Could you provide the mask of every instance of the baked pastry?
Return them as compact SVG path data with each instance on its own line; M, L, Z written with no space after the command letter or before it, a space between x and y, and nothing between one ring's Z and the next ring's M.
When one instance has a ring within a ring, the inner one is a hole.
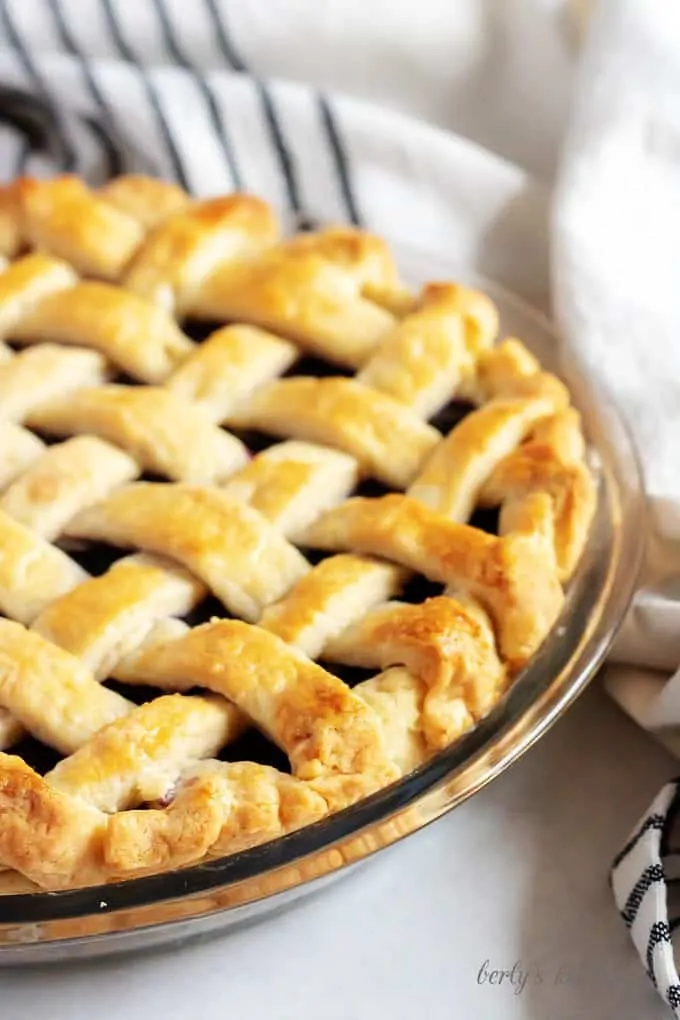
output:
M564 589L584 548L597 498L578 419L566 388L515 338L495 344L499 321L491 299L464 286L438 282L413 295L401 282L385 243L357 229L335 228L283 240L268 205L244 194L196 202L172 184L126 176L95 192L73 176L48 181L18 180L0 192L0 248L7 261L0 278L0 865L46 891L108 882L181 866L268 840L337 811L399 778L459 737L489 711L536 651L560 613ZM478 526L480 508L500 508L495 530ZM268 738L248 745L254 730Z

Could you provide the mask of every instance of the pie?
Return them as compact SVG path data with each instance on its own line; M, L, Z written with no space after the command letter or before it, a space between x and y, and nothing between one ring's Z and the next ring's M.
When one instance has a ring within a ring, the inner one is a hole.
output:
M579 419L566 387L514 337L497 342L498 311L485 294L455 283L432 283L414 295L400 279L385 242L356 228L336 227L282 239L270 207L242 193L198 202L172 184L134 176L120 177L97 191L65 175L50 181L18 179L0 193L0 455L0 865L9 888L18 874L29 889L59 890L132 878L232 853L312 823L392 783L456 740L490 711L540 646L561 612L565 588L583 552L597 500Z

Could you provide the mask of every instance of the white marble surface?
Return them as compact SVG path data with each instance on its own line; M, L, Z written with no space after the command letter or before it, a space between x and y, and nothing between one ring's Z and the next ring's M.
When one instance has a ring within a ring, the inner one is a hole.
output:
M580 1020L660 1020L668 1014L650 987L614 908L607 882L607 866L636 818L677 764L614 707L595 684L537 747L485 791L443 819L379 857L347 879L282 915L229 935L157 954L70 967L0 972L0 1019L5 1020L118 1020L187 1020L225 1020L228 1016L250 1020L414 1020ZM484 961L488 970L511 970L516 960L528 978L521 991L516 968L515 985L480 983Z

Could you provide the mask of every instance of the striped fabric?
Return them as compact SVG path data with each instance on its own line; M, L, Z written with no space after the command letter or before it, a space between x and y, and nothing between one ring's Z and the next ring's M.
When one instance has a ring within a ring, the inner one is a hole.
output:
M231 190L252 190L269 199L296 224L327 215L359 224L361 216L333 101L319 92L273 86L253 75L230 33L227 5L216 0L196 0L182 6L157 0L90 0L85 6L64 0L36 0L30 5L8 2L0 4L0 77L9 86L1 92L0 169L7 178L23 173L76 172L95 183L125 171L151 172L173 179L198 196ZM317 171L313 179L305 170L304 162Z
M673 945L674 933L680 929L680 803L680 778L664 786L613 863L611 882L617 905L651 981L676 1015L680 1018L680 982Z
M446 252L449 263L469 266L490 276L543 309L548 299L547 194L525 171L452 135L388 109L311 86L263 79L247 56L267 28L262 22L263 0L109 0L1 0L0 5L0 104L0 179L72 171L95 185L120 172L143 171L174 180L199 197L243 189L262 196L279 212L284 230L305 228L322 221L356 223L415 248ZM254 17L251 35L244 33L242 23L247 9ZM237 15L241 24L237 39L231 26Z

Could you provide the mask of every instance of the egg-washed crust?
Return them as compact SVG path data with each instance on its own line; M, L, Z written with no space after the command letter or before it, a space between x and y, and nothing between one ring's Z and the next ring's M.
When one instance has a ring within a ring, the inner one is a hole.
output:
M351 549L393 560L451 588L468 592L485 607L493 619L501 653L513 670L522 667L534 653L559 614L563 603L563 594L543 535L517 534L495 537L436 513L410 497L394 494L377 499L353 498L323 515L307 532L306 541L313 547L336 550Z
M360 229L340 226L282 239L273 210L255 196L237 194L196 201L175 185L131 174L94 190L72 175L45 181L24 178L0 188L0 614L0 771L0 870L0 892L69 889L177 868L268 841L355 803L427 761L484 718L540 646L562 609L563 588L582 556L598 499L579 420L566 388L515 337L498 340L499 314L487 295L461 284L435 281L414 294L403 284L386 242ZM288 758L290 774L263 764L215 760L250 727L259 728ZM64 755L44 777L10 752L29 735ZM91 541L120 549L120 559L93 578L78 563L78 550ZM445 436L429 421L455 397L476 407ZM182 621L210 596L232 616L193 627ZM499 508L497 536L470 525L478 507ZM182 329L185 319L207 319L213 331L198 345ZM246 429L281 437L251 459ZM335 674L348 666L370 671L353 689ZM414 604L420 575L442 590ZM156 696L140 705L124 695L130 683ZM317 378L308 356L331 363ZM377 483L396 492L366 496ZM333 553L317 563L309 547Z
M395 488L404 488L412 481L427 456L441 438L436 429L422 421L398 401L354 380L338 378L315 378L297 377L272 382L265 386L242 408L235 411L229 418L230 424L280 435L288 435L338 448L355 458L365 473Z
M26 419L29 426L56 436L85 434L98 436L120 447L133 457L138 468L166 477L171 480L207 484L218 484L248 462L248 452L241 442L206 419L200 408L162 387L133 387L118 385L80 390L66 398L58 398L40 405Z

